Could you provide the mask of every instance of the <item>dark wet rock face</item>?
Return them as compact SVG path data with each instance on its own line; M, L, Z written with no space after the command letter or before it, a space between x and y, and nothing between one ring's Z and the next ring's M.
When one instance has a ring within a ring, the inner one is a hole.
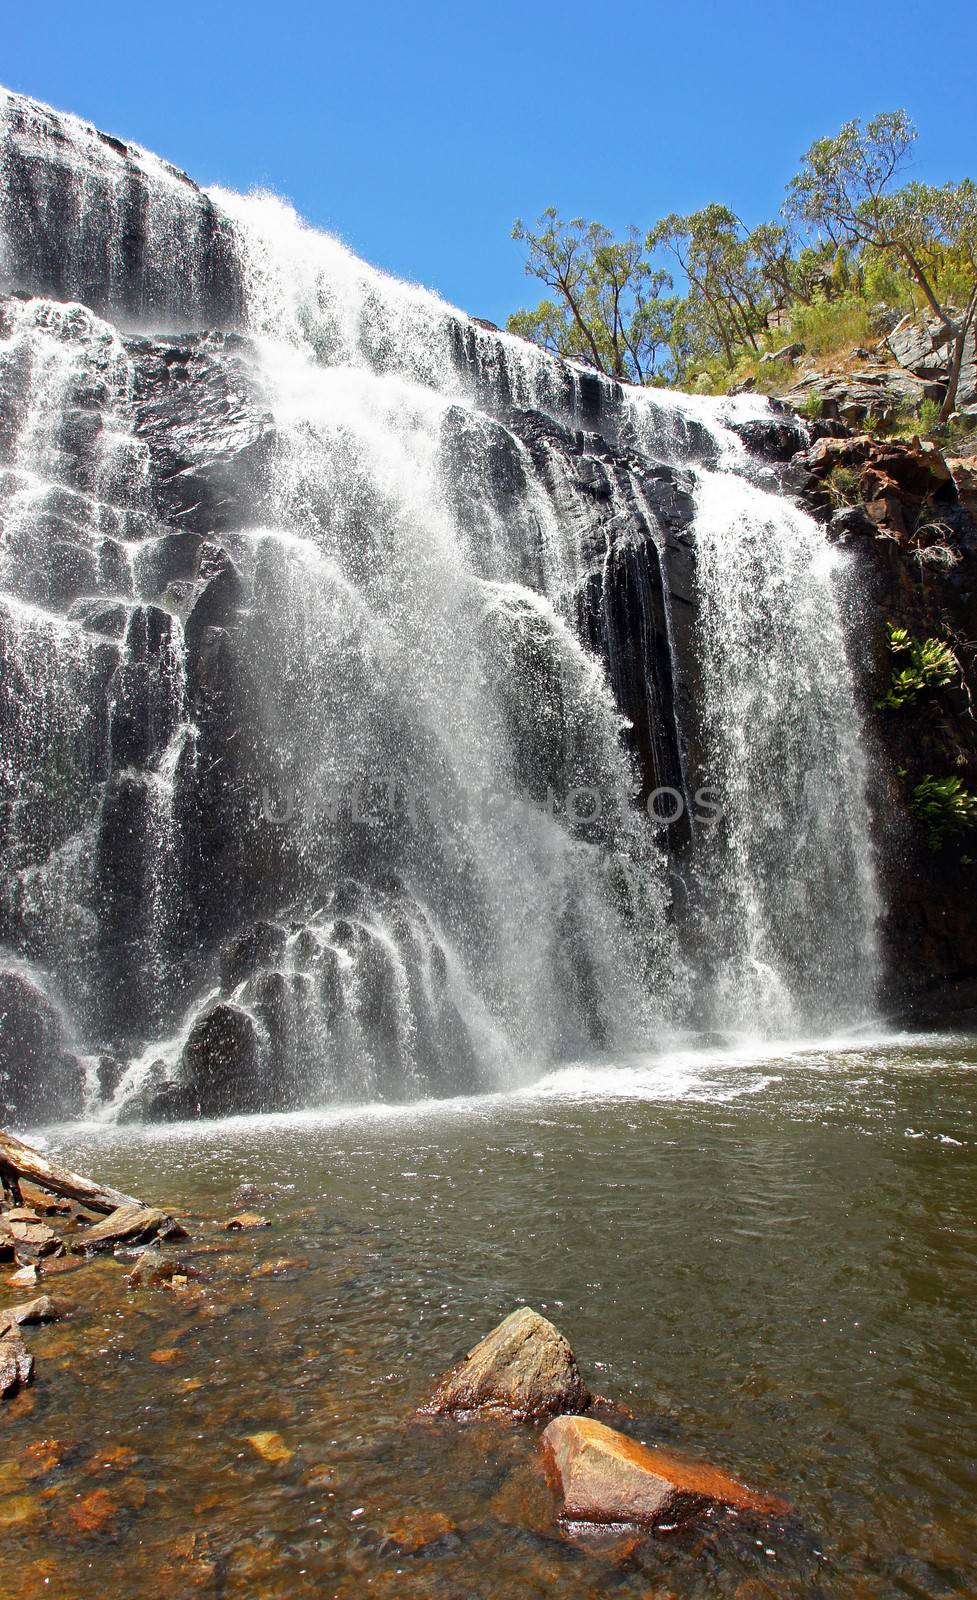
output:
M10 287L59 299L81 299L94 310L120 320L170 326L209 326L225 324L242 306L242 287L229 228L205 194L184 174L150 154L72 119L65 119L36 102L1 91L0 96L0 165L3 171L2 219L10 250L6 268Z
M5 1123L41 1120L52 1115L71 1116L81 1109L83 1078L81 1063L67 1045L63 1021L57 1009L35 984L18 972L0 972L0 1115Z
M859 620L866 700L870 709L874 755L873 802L880 823L876 836L883 900L881 927L887 959L884 1004L911 1024L970 1023L977 1014L977 886L969 837L949 838L942 849L930 850L911 808L912 790L925 776L956 776L970 792L977 793L977 739L972 711L977 681L977 525L967 497L968 467L917 441L892 441L846 432L839 437L823 436L785 468L785 483L827 526L829 538L854 555L862 579L862 612ZM886 624L907 630L915 639L937 638L952 647L960 673L949 686L922 692L899 710L880 705L901 662L887 647Z

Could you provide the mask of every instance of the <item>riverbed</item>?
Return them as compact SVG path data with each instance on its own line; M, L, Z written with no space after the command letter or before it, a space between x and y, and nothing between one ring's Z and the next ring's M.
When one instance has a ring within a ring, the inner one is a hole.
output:
M36 1382L0 1413L0 1593L24 1600L129 1600L151 1593L300 1600L313 1596L580 1597L944 1596L968 1591L977 1566L977 1131L973 1122L977 1038L900 1036L805 1045L675 1050L659 1058L569 1066L519 1094L400 1108L376 1106L153 1129L83 1125L32 1132L64 1162L132 1194L184 1210L191 1237L179 1254L200 1275L179 1288L128 1290L121 1256L60 1273L43 1287L79 1304L72 1318L32 1334ZM532 1429L417 1417L435 1378L518 1304L532 1304L565 1333L592 1388L631 1409L634 1435L720 1466L789 1502L789 1515L760 1530L723 1515L640 1542L570 1541L552 1519ZM246 1205L271 1226L229 1235L222 1223Z

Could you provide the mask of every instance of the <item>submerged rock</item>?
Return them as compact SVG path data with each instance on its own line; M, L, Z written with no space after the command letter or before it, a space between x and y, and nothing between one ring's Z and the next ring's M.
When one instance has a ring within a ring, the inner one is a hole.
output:
M225 1231L250 1231L271 1226L270 1220L257 1213L249 1212L243 1212L227 1220L224 1225Z
M183 1287L191 1281L199 1278L199 1272L190 1264L171 1257L162 1257L155 1249L148 1249L139 1259L127 1277L127 1283L130 1288Z
M458 1529L443 1513L423 1510L407 1510L397 1518L396 1522L385 1532L379 1546L380 1554L391 1553L412 1556L438 1547L458 1546Z
M280 1464L291 1459L294 1452L288 1447L280 1433L268 1429L247 1436L247 1440L260 1457L271 1464Z
M470 1351L466 1359L442 1380L424 1411L435 1414L489 1410L505 1411L522 1418L540 1417L587 1406L590 1396L582 1381L572 1349L554 1325L527 1306L512 1313Z
M593 1419L579 1416L560 1416L549 1424L541 1436L547 1472L559 1497L561 1517L568 1522L629 1523L652 1526L678 1521L712 1505L721 1505L756 1514L771 1515L787 1509L782 1501L755 1493L718 1468L682 1461L660 1450L651 1449Z

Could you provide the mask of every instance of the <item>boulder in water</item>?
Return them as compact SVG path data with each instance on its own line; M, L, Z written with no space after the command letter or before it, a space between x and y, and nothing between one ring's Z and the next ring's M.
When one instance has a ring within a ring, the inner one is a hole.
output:
M29 1383L33 1374L33 1360L19 1336L15 1335L0 1336L0 1399L4 1399L14 1394L23 1386Z
M261 1048L254 1020L246 1011L228 1002L219 1002L203 1014L194 1025L183 1051L180 1066L180 1082L186 1099L191 1100L198 1116L221 1116L264 1109L261 1087Z
M540 1417L585 1407L590 1397L582 1381L571 1346L551 1323L527 1306L514 1312L472 1349L464 1361L442 1380L424 1411L436 1414L478 1411L503 1411L520 1418Z
M657 1449L651 1449L589 1417L561 1416L550 1422L542 1436L547 1472L560 1498L560 1515L565 1521L605 1524L631 1523L652 1526L678 1521L714 1504L762 1515L773 1515L786 1509L782 1501L754 1493L718 1468L683 1461Z
M62 1021L55 1006L26 974L18 971L0 972L0 1117L13 1123L77 1114L81 1107L83 1076L79 1062L67 1046Z
M20 1326L58 1321L70 1313L73 1308L68 1303L54 1301L48 1295L41 1295L30 1301L0 1311L0 1337Z

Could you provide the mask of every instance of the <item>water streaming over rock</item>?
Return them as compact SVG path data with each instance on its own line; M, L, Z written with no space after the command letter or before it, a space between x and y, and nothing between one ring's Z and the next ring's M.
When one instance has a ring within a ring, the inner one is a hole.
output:
M670 1032L709 1026L789 1031L871 1011L876 910L855 686L845 643L851 569L748 455L736 428L765 419L765 405L628 391L469 319L429 293L378 274L271 196L205 192L157 158L23 98L0 97L0 512L3 1038L0 1109L13 1117L79 1111L166 1117L458 1092L517 1083L561 1059L650 1048Z

